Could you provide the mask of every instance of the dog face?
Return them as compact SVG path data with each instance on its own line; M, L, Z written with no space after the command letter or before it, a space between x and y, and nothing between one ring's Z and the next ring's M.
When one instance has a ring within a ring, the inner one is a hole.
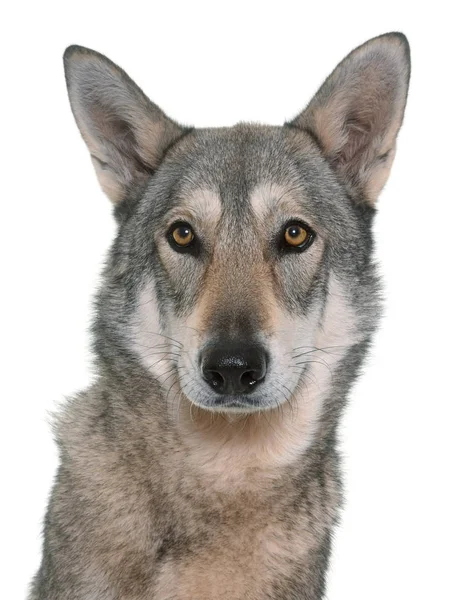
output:
M332 385L336 369L351 348L367 340L375 327L379 307L377 282L372 263L371 226L375 200L385 182L394 156L396 137L402 121L409 78L409 59L406 39L399 34L387 34L360 46L337 67L305 110L283 128L243 124L230 128L197 130L179 126L163 114L119 68L99 54L73 46L65 54L66 74L73 113L90 151L101 185L114 203L119 229L105 274L106 284L99 295L96 348L100 358L120 371L131 368L150 374L163 388L165 401L173 408L181 399L208 411L252 413L307 401L301 391Z
M144 228L148 226L145 261L152 264L130 323L132 349L159 381L171 375L175 361L183 393L195 404L212 410L249 411L272 408L290 399L316 359L325 362L323 354L338 352L338 348L324 348L346 343L346 339L319 341L319 333L335 271L344 284L342 290L335 284L345 311L355 274L366 264L370 251L361 218L354 210L350 201L332 179L316 148L303 132L288 128L262 128L243 125L227 130L197 132L184 139L164 162L165 187L158 186L155 178L150 182L139 207L138 236L145 236ZM351 314L347 324L347 343L353 343L357 317ZM172 339L167 345L165 339L152 339L149 332L160 332ZM353 259L348 245L355 248ZM173 376L165 383L171 387Z

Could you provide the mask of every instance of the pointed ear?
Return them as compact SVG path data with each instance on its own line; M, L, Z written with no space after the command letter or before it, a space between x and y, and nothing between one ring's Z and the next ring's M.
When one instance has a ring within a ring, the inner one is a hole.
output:
M373 205L388 177L395 153L397 135L403 120L410 74L410 55L408 41L402 33L389 33L370 40L350 53L337 67L324 83L306 109L289 124L307 131L315 138L324 154L352 195L358 200Z
M135 83L118 67L104 56L91 50L77 46L69 46L64 55L65 73L71 107L81 134L89 149L98 178L103 190L115 204L120 203L134 186L145 184L161 160L167 148L182 136L187 131L171 120L154 104L149 100Z

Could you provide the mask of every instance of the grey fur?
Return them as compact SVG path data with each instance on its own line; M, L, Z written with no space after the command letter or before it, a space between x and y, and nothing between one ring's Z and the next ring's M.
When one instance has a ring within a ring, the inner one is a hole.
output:
M32 584L29 600L297 600L318 600L323 597L333 527L338 520L341 492L336 432L351 384L357 376L379 316L379 286L372 257L372 224L375 200L388 174L404 110L409 78L409 50L405 36L393 33L375 38L351 53L332 74L308 107L293 122L277 128L243 123L232 128L196 130L179 126L163 114L119 68L99 54L74 46L64 54L72 110L92 156L102 186L114 202L119 228L104 271L93 330L99 377L91 388L69 400L56 419L56 436L60 451L60 465L47 512L42 564ZM208 343L222 344L230 339L263 344L270 356L267 377L253 394L251 405L236 397L237 412L217 407L217 396L200 377L199 353ZM164 237L172 218L189 214L201 243L196 254L177 254ZM311 248L301 253L280 252L278 237L289 218L303 219L317 234ZM200 215L196 205L209 198Z

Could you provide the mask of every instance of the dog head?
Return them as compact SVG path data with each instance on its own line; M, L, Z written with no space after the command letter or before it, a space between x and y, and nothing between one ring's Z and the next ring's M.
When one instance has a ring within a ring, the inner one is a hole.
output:
M173 405L180 398L208 411L248 413L272 409L298 401L299 391L309 385L320 387L330 378L349 351L367 341L375 326L379 307L376 278L373 268L371 226L375 202L388 176L405 107L410 70L408 44L402 34L388 34L369 41L347 56L327 79L308 106L294 120L280 127L239 124L232 128L198 129L179 126L154 105L121 69L100 54L74 45L65 52L66 77L73 114L90 152L100 184L114 204L119 227L99 297L96 348L101 358L121 373L134 366L161 384L166 402Z

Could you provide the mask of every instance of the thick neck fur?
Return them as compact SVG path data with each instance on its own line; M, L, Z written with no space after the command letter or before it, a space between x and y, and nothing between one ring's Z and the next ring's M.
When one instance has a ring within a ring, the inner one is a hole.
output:
M155 467L161 468L168 480L186 478L201 482L206 490L229 494L268 490L289 473L293 476L301 469L309 469L315 463L319 465L327 453L334 452L335 431L348 391L366 352L367 343L351 324L357 319L348 307L346 296L333 277L323 321L314 345L319 348L335 348L333 352L320 354L312 363L291 399L275 409L251 414L214 413L193 405L174 384L169 391L169 403L164 391L151 374L147 374L111 335L113 330L105 324L101 316L96 322L96 351L99 356L98 366L102 375L97 385L99 395L107 406L101 415L101 426L114 433L114 443L120 451L130 453L142 448L142 453L150 455ZM151 466L145 463L141 471L147 477ZM157 486L163 479L156 474Z
M295 403L286 403L277 409L249 415L212 413L191 405L185 398L168 411L162 393L149 378L118 379L103 377L96 383L88 396L78 397L72 401L59 419L59 438L70 451L91 433L97 443L103 440L111 445L115 453L139 464L139 477L153 479L157 487L174 490L176 485L189 480L201 494L216 493L230 498L237 494L259 494L279 488L281 482L298 477L302 473L328 470L329 458L336 460L335 439L336 428L349 386L357 371L365 351L365 343L354 348L337 366L334 378L327 387L328 392L324 396L317 390L320 381L310 384L303 382ZM312 394L311 402L306 396L315 389L318 394ZM80 428L86 430L82 437Z

